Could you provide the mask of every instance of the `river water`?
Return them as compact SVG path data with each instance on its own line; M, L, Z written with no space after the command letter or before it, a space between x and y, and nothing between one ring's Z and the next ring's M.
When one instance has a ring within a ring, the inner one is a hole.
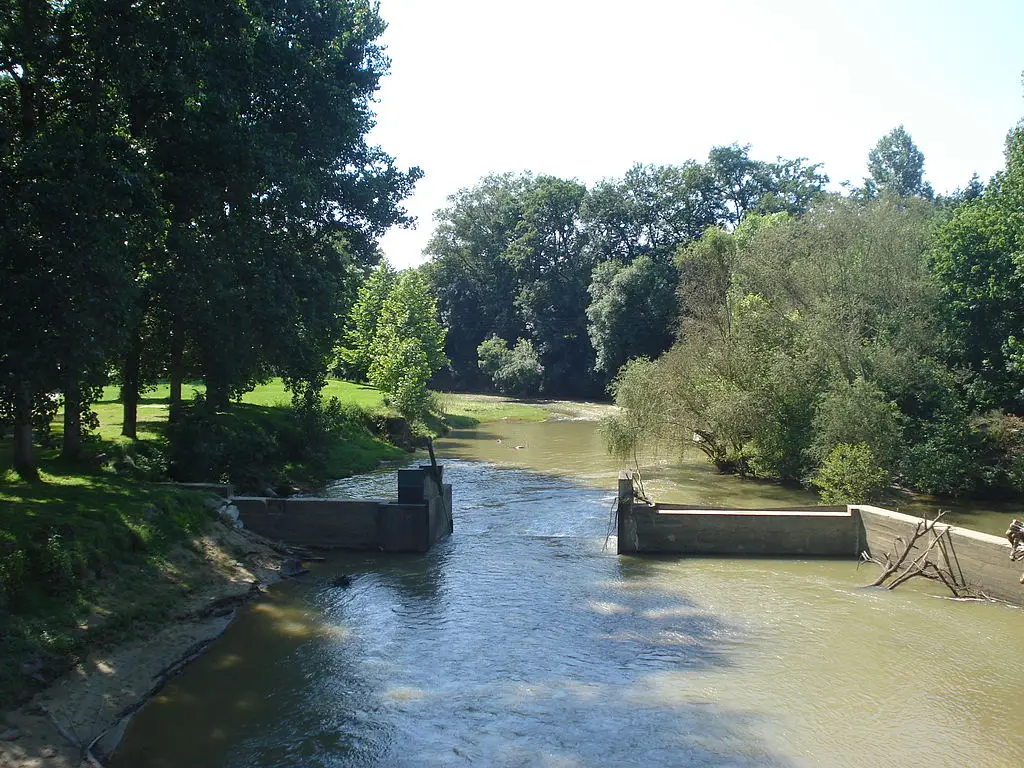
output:
M245 610L216 645L136 716L112 764L115 768L340 766L845 766L919 764L934 766L1024 766L1024 611L1003 605L948 600L910 583L893 592L863 589L875 572L845 561L618 557L608 535L618 466L605 456L591 422L487 425L437 443L454 495L455 535L425 555L336 554L303 580L275 586L268 599ZM753 506L808 502L803 492L721 478L694 461L675 467L649 459L648 494L677 502ZM394 496L394 471L345 480L332 491L339 496ZM973 518L1006 527L999 510Z

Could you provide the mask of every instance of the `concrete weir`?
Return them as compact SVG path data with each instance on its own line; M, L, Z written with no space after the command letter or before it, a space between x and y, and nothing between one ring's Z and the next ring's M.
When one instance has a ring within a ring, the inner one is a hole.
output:
M231 502L239 509L239 518L245 527L261 535L291 544L326 549L348 549L393 552L425 552L438 540L452 534L452 485L442 483L442 467L398 470L398 500L365 499L357 500L329 498L292 497L284 498L262 497L234 497Z
M894 552L913 537L920 518L869 505L767 509L716 508L636 502L631 472L620 474L618 490L618 553L623 554L669 554L717 556L772 556L860 558L863 553L881 558L888 552ZM1024 607L1024 586L1020 583L1022 564L1010 561L1010 545L1005 539L964 528L937 523L936 533L948 530L948 545L933 550L940 565L959 575L965 584L993 598ZM922 539L917 550L922 552L928 541Z

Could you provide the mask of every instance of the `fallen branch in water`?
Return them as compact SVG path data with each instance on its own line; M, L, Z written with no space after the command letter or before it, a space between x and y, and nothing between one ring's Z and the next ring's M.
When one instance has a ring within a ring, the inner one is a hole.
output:
M882 587L891 590L913 578L920 577L939 582L948 588L955 598L988 599L986 595L968 584L959 568L949 533L949 526L944 526L938 531L936 527L945 513L941 511L932 519L923 519L918 523L909 541L899 536L894 539L895 552L886 552L881 559L864 552L861 560L879 565L883 570L876 580L867 586L872 587ZM919 551L909 564L905 565L915 549ZM923 538L927 538L927 544L921 546ZM951 564L957 564L955 571Z

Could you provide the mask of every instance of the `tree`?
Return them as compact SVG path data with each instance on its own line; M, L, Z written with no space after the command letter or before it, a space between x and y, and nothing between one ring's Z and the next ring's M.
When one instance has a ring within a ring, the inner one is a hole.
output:
M371 351L372 360L368 373L369 382L379 388L385 395L405 415L413 417L421 414L427 406L427 385L431 377L449 363L444 353L446 330L437 320L437 305L423 276L417 270L407 270L400 275L393 289L383 302Z
M604 179L589 190L577 181L527 174L492 175L450 197L450 205L436 214L437 227L426 251L432 258L426 270L437 294L442 318L451 329L447 344L456 387L483 385L476 350L489 336L529 340L541 358L546 392L569 396L591 396L600 393L608 377L625 358L617 353L601 364L601 375L594 378L595 343L611 344L612 296L632 282L648 280L655 293L645 299L654 313L647 325L653 334L643 352L657 355L672 332L672 313L664 308L672 290L673 260L678 249L696 241L714 224L734 229L748 213L803 212L820 196L827 177L802 158L765 163L749 157L749 146L714 147L706 163L690 161L678 166L633 165L621 179ZM591 286L607 302L593 319L586 314L596 299ZM627 270L611 294L600 293L617 270ZM598 281L593 280L595 268L614 261L619 269L604 268ZM628 270L642 256L651 260L636 270ZM628 290L643 290L638 283Z
M876 501L889 486L892 480L891 475L878 463L870 446L864 442L855 444L839 443L825 456L820 468L816 471L811 480L812 484L818 488L823 502L827 504L849 504L866 503Z
M635 357L655 358L667 350L673 340L676 311L676 292L678 284L678 273L672 264L658 263L645 254L626 267L615 261L606 262L595 269L589 290L591 302L587 309L588 332L596 354L595 369L611 376L628 360Z
M938 246L933 256L933 268L941 286L944 327L950 346L950 362L967 369L973 376L972 400L982 408L998 407L1018 414L1024 406L1024 358L1020 354L1024 316L1024 269L1019 262L1024 248L1024 130L1019 125L1007 138L1006 167L998 173L980 196L957 208L939 230Z
M668 263L679 245L698 239L706 229L720 221L722 205L713 175L707 166L691 161L681 166L657 166L636 164L620 179L604 179L593 187L583 204L581 211L582 224L587 237L587 245L595 264L615 260L626 266L642 255L649 255L655 262Z
M477 361L477 347L490 335L529 339L543 362L546 388L565 394L581 394L591 387L587 373L593 361L586 330L585 312L592 260L580 224L580 211L587 189L577 182L544 176L506 174L486 177L475 188L462 190L451 198L451 206L435 215L439 224L426 251L434 257L426 270L437 293L442 319L452 330L447 346L457 385L466 386L482 383Z
M543 366L530 340L519 339L511 350L506 341L496 336L491 336L479 345L478 350L480 368L490 379L496 389L503 394L524 397L534 395L539 391L543 377Z
M147 149L147 163L158 183L169 226L162 256L152 264L153 309L169 342L173 380L180 374L185 348L189 348L207 384L207 405L216 411L259 379L275 372L308 395L318 389L347 308L348 285L377 259L375 239L391 225L409 223L399 204L421 173L396 169L391 157L365 139L374 122L370 104L388 62L376 41L385 27L373 4L359 0L295 3L278 0L254 4L210 4L192 0L163 0L145 4L119 2L106 28L104 58L125 96L130 127Z
M934 196L931 186L923 180L924 156L914 143L904 126L900 125L881 138L870 152L868 158L869 177L865 181L870 194L887 192L901 198L916 196L930 199Z
M593 353L586 330L587 289L593 265L580 225L580 210L587 193L585 187L577 182L543 176L538 178L524 191L522 217L515 230L515 237L504 255L513 267L519 286L514 303L544 368L544 389L553 394L580 396L592 388L589 373L593 363Z
M886 198L863 207L848 201L828 200L802 217L748 215L732 233L714 230L679 254L681 319L676 345L655 363L634 363L621 371L615 387L617 399L627 412L619 423L641 424L656 435L700 448L721 470L803 481L820 465L837 443L867 442L874 455L895 462L904 421L900 415L916 407L920 374L937 352L935 286L928 273L927 258L933 227L930 207ZM612 430L619 437L635 434L633 429Z
M814 199L821 194L828 181L827 175L819 173L820 164L806 165L806 157L788 161L780 157L773 163L755 160L749 157L750 144L742 146L735 144L713 147L709 154L707 166L713 178L720 204L718 224L737 226L748 212L774 213L778 212L801 213L807 210Z
M377 331L379 319L385 302L394 288L397 278L396 274L386 259L382 259L376 269L360 287L355 301L349 314L346 336L347 345L340 353L347 367L348 374L360 381L365 381L372 361L371 351Z
M0 188L5 204L0 211L0 304L4 316L0 331L0 394L15 426L14 468L23 478L36 478L32 448L32 416L52 415L52 392L62 392L65 408L63 456L77 459L83 425L81 418L124 340L124 328L131 323L136 268L133 253L150 207L145 202L147 186L139 149L126 134L121 104L98 55L94 30L102 25L103 9L91 3L42 3L29 3L6 17L0 28Z
M528 175L503 174L484 177L474 187L462 189L448 199L449 206L435 213L436 228L425 250L431 258L425 269L437 299L441 320L449 329L445 351L451 361L454 384L463 387L472 387L482 383L477 365L477 347L491 333L510 339L526 335L523 320L515 306L518 283L515 267L505 255L516 236L516 229L522 217L523 194L532 177Z

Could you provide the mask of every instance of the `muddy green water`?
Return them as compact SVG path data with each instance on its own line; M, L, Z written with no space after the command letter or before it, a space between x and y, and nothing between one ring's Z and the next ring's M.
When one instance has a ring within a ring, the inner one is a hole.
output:
M136 716L112 764L115 768L294 766L845 766L1024 766L1024 611L1002 605L951 601L909 584L895 592L862 589L874 573L851 562L807 560L654 559L619 557L605 543L618 466L605 457L591 422L500 424L457 435L437 444L455 495L455 536L422 557L339 553L303 581L276 586L267 600L242 613L216 646ZM647 492L666 501L753 506L808 502L804 493L717 476L696 460L673 468L648 459ZM393 471L339 482L338 496L393 495ZM957 512L982 527L1005 527L1007 510ZM333 585L339 573L352 576L346 587Z

